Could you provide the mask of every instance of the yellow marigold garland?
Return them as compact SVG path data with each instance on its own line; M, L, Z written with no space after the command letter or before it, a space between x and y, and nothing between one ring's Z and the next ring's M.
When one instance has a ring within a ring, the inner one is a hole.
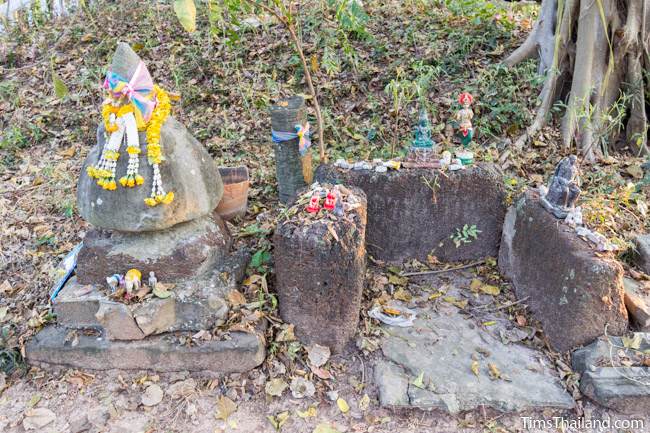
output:
M147 205L152 206L171 203L174 198L174 192L164 192L159 166L164 160L160 143L161 129L171 111L171 103L169 95L159 86L155 85L153 93L156 98L156 105L149 121L144 125L138 122L138 128L146 130L147 158L153 169L153 182L151 196L144 200ZM111 103L105 103L102 108L102 115L106 132L111 134L119 129L116 120L128 113L135 112L132 104L117 106ZM105 169L101 166L88 166L86 170L90 177L98 179L97 183L105 189L110 190L116 190L114 171ZM138 174L129 173L118 180L123 187L132 187L144 184L144 178ZM115 163L119 157L119 151L105 150L102 154L102 159ZM128 146L126 150L131 160L141 153L140 147Z

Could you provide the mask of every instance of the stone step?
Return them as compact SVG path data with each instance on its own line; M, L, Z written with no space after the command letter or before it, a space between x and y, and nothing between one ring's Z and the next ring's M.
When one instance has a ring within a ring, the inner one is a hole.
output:
M319 166L314 177L321 183L338 183L358 187L364 191L367 197L367 219L366 242L368 253L376 259L392 263L399 263L415 258L426 263L429 254L447 262L480 259L490 256L496 257L506 208L505 199L505 184L502 176L494 164L482 163L459 171L444 173L436 169L404 169L382 173L371 170L346 170L327 164ZM476 237L461 235L464 225L477 228Z
M231 333L229 340L204 342L191 346L178 344L178 334L167 334L136 341L112 341L107 339L105 335L95 336L81 335L73 336L77 331L55 326L47 326L26 344L26 361L31 364L59 365L94 370L120 369L125 370L148 370L160 372L187 371L207 371L223 374L248 371L260 365L265 360L265 347L263 337L257 334Z
M223 323L229 310L225 299L230 291L236 289L244 274L249 258L249 252L243 249L229 256L220 268L200 277L196 277L175 285L171 290L171 297L164 299L153 298L131 305L122 304L109 298L108 289L97 285L82 285L75 276L69 280L53 303L53 309L57 317L57 324L69 328L104 328L109 331L108 338L122 340L135 339L132 332L125 332L137 326L141 327L144 336L176 331L197 331L214 327ZM124 320L136 322L125 327ZM110 314L106 314L110 307Z
M650 333L634 333L630 338L635 344L628 343L628 348L622 338L617 336L601 337L588 346L575 350L572 356L572 368L580 374L580 391L592 400L605 407L627 414L648 414L650 407L650 368L642 364L646 354L650 349ZM631 362L636 365L626 366Z

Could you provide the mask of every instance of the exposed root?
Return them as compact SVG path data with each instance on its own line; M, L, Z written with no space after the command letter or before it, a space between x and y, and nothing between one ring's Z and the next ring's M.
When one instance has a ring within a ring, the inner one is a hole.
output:
M553 59L553 47L554 33L558 0L543 0L539 18L535 24L531 32L523 44L502 62L507 66L514 66L523 61L537 56L540 60L538 72L543 75L551 67Z
M644 73L650 66L650 6L648 0L543 0L539 19L523 45L504 60L504 64L512 66L523 60L537 55L540 60L539 70L546 74L546 80L540 94L540 101L534 121L514 144L520 148L546 124L553 106L561 92L565 80L570 80L570 90L561 129L564 148L570 149L575 143L587 162L601 157L606 147L616 143L624 129L626 142L637 150L647 152L648 117L645 105L645 95L650 89L650 82Z

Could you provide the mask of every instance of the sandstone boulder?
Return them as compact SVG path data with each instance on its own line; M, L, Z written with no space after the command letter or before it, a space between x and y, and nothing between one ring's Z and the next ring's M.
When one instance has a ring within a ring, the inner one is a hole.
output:
M77 203L80 215L92 225L98 228L128 232L139 232L165 229L181 223L208 215L215 209L223 194L223 185L215 162L202 145L179 123L170 116L161 129L161 143L167 159L160 167L162 179L166 190L175 192L175 199L171 204L151 207L144 203L144 199L149 197L153 170L146 160L146 144L140 157L140 174L146 179L144 184L134 188L124 188L120 186L114 191L107 191L96 184L96 180L89 177L85 171L87 166L94 164L99 158L104 142L103 126L99 127L97 135L98 144L90 151L84 163L77 187ZM117 171L117 178L121 177L126 171L127 158L124 156L118 160ZM140 142L145 143L145 135L140 133Z
M96 184L96 180L89 177L86 173L86 168L98 161L105 142L104 127L102 123L97 132L97 145L89 152L82 169L77 188L77 203L80 215L94 227L129 232L136 232L166 229L180 223L208 215L218 205L223 193L223 185L215 162L202 145L178 122L170 115L161 129L161 145L165 159L160 167L163 184L167 191L174 191L175 199L171 204L151 207L144 203L144 199L150 196L153 170L147 161L145 133L140 132L140 143L142 151L140 155L139 173L144 177L146 183L134 188L124 188L120 186L114 191L106 191ZM126 78L130 78L136 69L140 59L127 44L119 43L113 59L112 70ZM118 179L126 173L128 158L123 144L117 165L116 178Z
M380 173L373 170L350 170L338 168L332 165L321 165L316 172L316 180L320 182L339 183L358 187L366 193L368 205L368 223L366 237L368 253L376 259L394 263L400 263L413 258L425 262L430 254L444 261L474 260L497 255L505 209L505 186L501 175L493 164L478 164L464 170L446 173L433 169L405 169ZM476 229L477 238L462 235L464 226Z
M575 234L575 230L556 218L542 207L537 192L530 190L509 209L505 219L499 257L499 267L502 273L513 282L518 299L525 299L536 318L540 321L551 344L557 351L564 351L589 343L604 333L606 325L610 334L621 334L627 329L627 312L624 305L623 270L620 264L613 258L596 255L595 248Z

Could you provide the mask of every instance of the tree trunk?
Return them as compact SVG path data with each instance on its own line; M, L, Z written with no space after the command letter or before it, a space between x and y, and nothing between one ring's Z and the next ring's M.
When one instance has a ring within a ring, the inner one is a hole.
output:
M648 117L646 111L645 97L650 85L644 72L650 71L650 6L646 0L543 0L539 17L526 41L502 62L509 67L527 59L535 57L539 58L539 72L546 75L535 120L515 145L520 148L546 124L552 107L565 80L570 87L561 129L564 148L570 149L574 144L586 160L593 161L622 139L634 151L647 153Z

